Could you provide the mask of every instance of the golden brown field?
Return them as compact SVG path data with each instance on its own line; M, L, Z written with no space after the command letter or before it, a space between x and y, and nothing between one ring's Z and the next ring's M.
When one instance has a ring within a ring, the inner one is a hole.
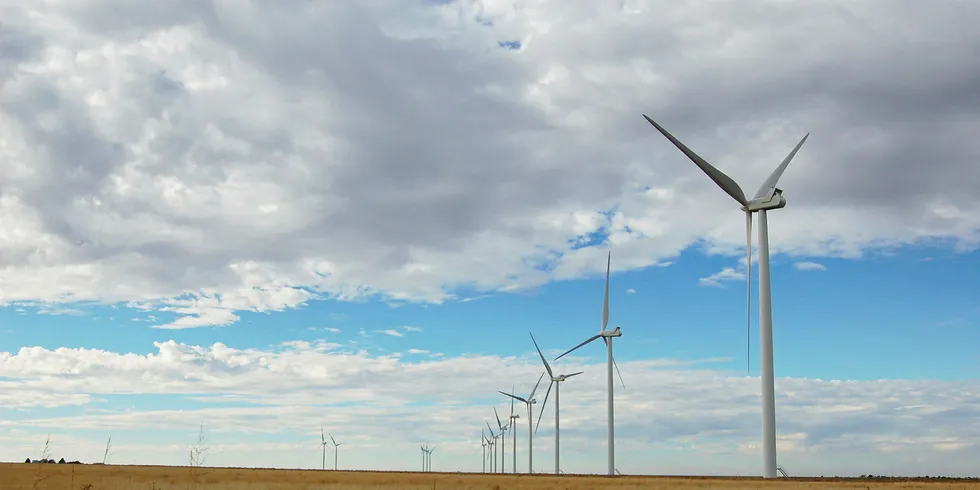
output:
M767 488L778 489L858 489L886 488L899 489L963 489L980 490L980 482L966 481L929 482L896 479L888 482L864 480L806 479L779 479L770 481L748 478L667 477L630 476L604 477L600 476L496 475L451 473L374 472L254 469L141 466L0 463L0 490L38 489L65 490L160 490L181 489L220 490L292 490L329 488L341 490L370 489L489 489L497 490L526 489L548 490L555 489L724 489L729 490Z

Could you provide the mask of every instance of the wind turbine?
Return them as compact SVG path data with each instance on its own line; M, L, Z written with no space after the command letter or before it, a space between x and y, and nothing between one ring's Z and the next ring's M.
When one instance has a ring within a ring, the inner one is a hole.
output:
M322 457L322 461L321 470L325 470L325 453L327 444L328 444L325 439L323 428L321 426L321 435Z
M342 445L342 443L337 443L335 439L333 438L331 434L327 433L330 438L332 443L333 443L335 451L335 466L334 470L338 470L338 458L339 451L338 447Z
M501 456L502 454L500 473L505 473L505 453L506 441L505 432L509 429L508 424L502 424L498 414L495 407L493 408L498 425L499 433L502 442L501 447Z
M485 432L481 428L481 444L483 452L482 460L483 468L483 473L486 473L487 447L488 445Z
M808 132L763 183L751 200L747 199L743 191L735 181L699 156L647 116L643 115L646 120L691 160L713 181L724 191L738 202L746 216L747 272L747 306L751 305L751 257L752 235L752 213L759 212L759 311L760 333L760 370L762 397L764 478L773 478L777 476L774 379L771 293L767 211L785 207L787 201L782 196L782 190L775 186L788 165L809 136ZM751 314L750 309L747 313L747 327Z
M539 410L539 416L533 432L536 433L548 399L552 386L554 386L556 394L555 405L555 475L560 474L559 463L559 399L559 383L571 377L581 374L583 372L578 372L570 374L560 374L555 376L550 366L545 359L532 334L530 334L533 342L550 378L550 383L543 402Z
M434 446L425 451L427 452L427 456L426 471L431 471L431 456L434 451L435 447L436 446Z
M421 471L425 473L426 461L426 450L427 442L426 445L420 445L420 453L422 458Z
M608 475L615 475L614 421L614 387L613 372L614 366L625 390L625 385L613 355L613 338L622 336L621 330L618 325L612 330L607 330L609 315L609 290L611 255L611 250L607 256L607 268L601 329L599 333L590 338L555 358L556 360L601 337L607 348L607 384L608 388L607 401L608 425L607 445L608 453Z
M528 474L533 473L533 433L532 426L533 412L532 405L536 403L534 395L545 373L542 373L531 392L526 399L513 394L500 391L500 393L522 402L526 405L528 413L529 445L529 456L528 454L529 465Z
M492 440L490 442L491 452L491 456L490 460L491 464L491 472L496 472L496 450L495 450L497 438L498 437L493 431L486 419L485 422L491 435Z
M514 407L515 399L511 397L511 413L509 417L510 421L510 425L512 434L512 473L517 474L516 465L516 421L520 416L514 413ZM514 391L512 387L512 391Z

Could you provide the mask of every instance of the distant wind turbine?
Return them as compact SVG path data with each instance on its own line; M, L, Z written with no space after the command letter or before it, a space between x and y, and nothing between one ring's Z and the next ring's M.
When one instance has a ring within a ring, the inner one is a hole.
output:
M491 466L491 472L494 473L496 472L496 446L497 436L494 432L490 426L488 421L484 420L490 433L492 438L490 442L491 452L490 464Z
M759 294L760 350L760 371L762 399L764 478L777 478L776 434L771 294L767 212L785 207L786 201L776 184L790 162L808 138L808 132L763 183L751 200L747 199L744 192L736 182L695 153L648 116L642 116L692 161L714 182L725 192L739 203L746 217L747 271L746 275L747 293L747 336L751 298L751 275L752 213L759 212Z
M609 315L609 287L611 256L611 250L607 256L607 268L601 329L599 333L555 358L557 360L585 345L599 338L603 339L607 348L607 383L608 391L607 396L608 430L607 439L608 461L608 475L615 475L614 416L614 388L613 369L615 368L625 390L625 385L613 355L613 338L622 336L621 330L618 325L612 330L607 330Z
M485 431L481 430L481 444L483 451L482 461L483 467L483 473L486 473L486 469L487 453L486 455L488 445Z
M525 398L512 394L500 391L500 393L507 396L522 402L526 405L528 414L529 448L528 460L529 464L528 472L529 474L533 473L533 430L532 426L533 414L533 410L532 405L536 403L534 395L545 373L542 373L530 394Z
M509 424L502 424L498 414L495 407L493 407L494 412L497 422L500 433L501 443L501 456L502 454L500 469L500 473L505 473L505 456L506 438L505 433L508 429Z
M549 386L542 404L539 410L539 417L534 429L535 434L539 426L552 386L554 386L556 395L555 400L555 426L554 430L555 438L555 448L554 452L555 462L555 474L560 474L560 460L559 453L560 449L559 438L559 383L571 377L581 374L583 372L577 372L570 374L564 374L554 375L551 367L548 363L543 355L532 334L530 334L536 349L545 367L550 380Z
M515 399L511 397L511 409L509 418L512 436L512 473L517 474L516 461L516 422L520 417L520 415L514 413L514 407ZM515 391L513 387L511 391ZM504 454L504 458L506 457Z
M325 470L325 455L326 447L328 443L326 442L324 434L323 427L321 427L321 439L322 455L322 459L321 470Z
M337 443L336 441L331 434L327 433L330 438L332 443L333 443L335 451L335 465L334 470L338 470L338 457L339 451L338 447L342 445L342 443Z

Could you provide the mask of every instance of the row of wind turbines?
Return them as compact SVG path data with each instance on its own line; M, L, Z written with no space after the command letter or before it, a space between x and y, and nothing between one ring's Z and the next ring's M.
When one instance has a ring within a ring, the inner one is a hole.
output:
M759 213L758 249L759 277L760 373L762 397L763 453L763 477L775 478L777 474L774 379L770 272L767 211L783 208L787 202L777 184L785 169L808 138L808 132L762 184L750 200L735 181L699 156L644 113L644 118L697 166L725 192L739 203L746 218L746 266L747 336L750 327L751 315L752 213ZM500 393L511 398L511 412L507 424L503 424L494 408L499 432L494 432L489 423L485 421L490 437L482 432L483 462L485 473L489 462L490 472L505 472L505 434L509 429L512 436L513 461L512 472L516 473L516 421L520 416L513 413L514 401L520 401L526 405L528 417L528 473L533 473L533 436L537 430L552 387L555 387L555 463L554 468L555 474L560 474L559 413L559 383L583 372L555 375L532 335L530 335L545 369L527 398L501 391ZM614 388L613 370L617 372L625 390L625 383L613 356L613 339L622 336L621 328L607 329L609 318L609 289L611 252L607 256L607 265L601 329L598 333L557 357L554 361L602 337L607 353L607 439L608 475L616 475L615 461ZM550 378L549 386L536 423L532 429L533 407L536 403L534 396L545 374ZM500 446L499 459L495 448L499 440Z

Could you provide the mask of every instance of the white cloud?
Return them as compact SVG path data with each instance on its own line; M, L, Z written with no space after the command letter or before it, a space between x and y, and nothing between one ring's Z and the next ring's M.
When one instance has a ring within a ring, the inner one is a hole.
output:
M826 267L823 265L815 262L805 261L798 261L793 264L794 268L801 271L825 271Z
M276 2L202 8L193 3L148 8L114 0L92 0L84 8L70 1L45 6L25 1L4 10L6 50L0 63L0 245L5 252L0 301L129 301L180 315L160 329L230 325L241 311L277 311L322 297L356 300L377 294L392 302L466 300L602 271L603 250L571 248L585 235L604 230L615 249L617 271L668 263L694 243L711 253L737 254L744 240L741 216L734 204L639 116L647 112L751 192L804 132L814 134L779 183L790 205L770 215L772 252L800 258L859 257L865 250L945 237L967 250L980 244L980 172L974 162L980 141L968 138L979 118L965 109L978 75L965 60L980 48L980 35L968 21L980 6L871 3L848 7L846 16L834 3L663 5L634 0L625 5L539 0L504 5L493 2L319 3L287 8ZM324 55L322 46L354 42L360 49ZM501 39L521 40L521 52L496 49ZM632 41L656 33L655 50ZM785 30L783 19L806 19ZM475 291L461 300L455 287ZM927 128L906 121L931 120ZM611 218L596 212L616 208Z
M0 352L0 408L63 407L57 415L23 411L0 420L0 460L23 459L49 431L59 453L89 461L100 460L107 434L112 434L117 453L124 452L133 464L181 464L198 425L205 420L213 447L210 464L253 466L270 464L316 466L320 460L297 449L317 438L321 424L349 442L344 465L354 468L414 468L403 454L427 439L446 449L439 461L441 470L474 470L479 465L477 436L471 436L496 405L507 411L507 402L496 395L501 379L516 380L519 393L528 391L541 370L531 353L520 357L474 356L410 362L391 356L374 356L322 342L288 341L277 350L234 349L217 342L208 348L169 341L155 343L156 351L147 355L115 353L101 350L22 348L16 353ZM975 473L975 462L980 453L980 391L972 381L912 381L900 380L842 381L777 378L780 460L793 474L866 473ZM686 361L655 359L619 363L628 384L644 388L616 392L618 465L626 473L669 472L753 472L758 466L758 379L710 368L716 360ZM586 372L562 386L563 461L567 470L597 472L603 470L602 447L587 443L605 434L605 363L569 358L560 369ZM536 454L549 461L553 412L547 407L536 441ZM155 403L138 403L136 410L116 397L176 396L166 405L178 408L154 409ZM344 404L345 410L324 409L323 404ZM272 441L286 446L259 452ZM181 398L199 401L195 406L182 406ZM445 379L466 379L467 383L445 383ZM144 443L152 432L155 444ZM291 457L305 462L284 463Z
M699 281L702 285L720 287L722 281L744 281L746 277L744 272L735 269L731 267L725 267L720 271L709 276L699 279Z
M387 329L382 331L382 333L383 333L390 336L399 337L403 337L404 335L403 333L398 331L399 330L391 329Z
M417 355L422 354L427 354L431 351L423 349L418 349L412 348L414 349L410 349L406 352L409 354Z
M628 294L634 294L636 293L635 289L630 288L625 291L627 295Z
M421 332L423 328L411 326L402 326L401 329L407 332Z

